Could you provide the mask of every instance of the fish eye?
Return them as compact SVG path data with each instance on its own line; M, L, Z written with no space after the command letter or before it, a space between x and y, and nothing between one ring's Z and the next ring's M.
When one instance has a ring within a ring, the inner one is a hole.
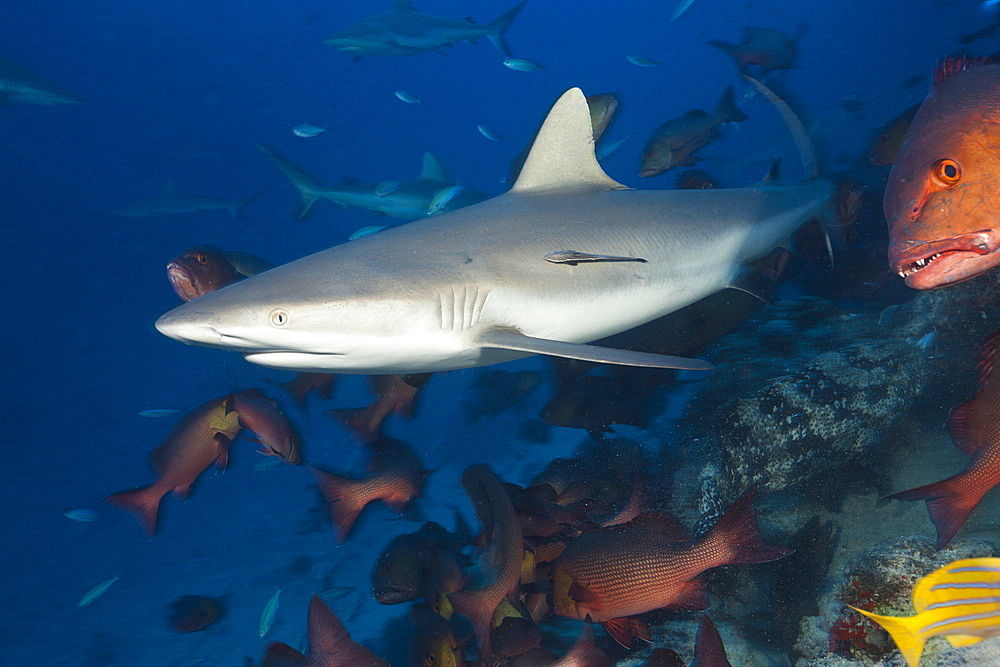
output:
M947 188L955 187L961 178L961 167L955 160L948 158L944 158L935 162L932 167L931 172L932 177L935 182L942 187Z
M200 253L196 255L196 257L199 263L206 264L208 263L208 256L202 253Z
M425 664L430 665L435 665L437 661L436 656L433 654L428 654L426 657Z
M289 322L289 315L287 311L278 307L272 311L269 316L269 320L272 326L277 327L283 327Z

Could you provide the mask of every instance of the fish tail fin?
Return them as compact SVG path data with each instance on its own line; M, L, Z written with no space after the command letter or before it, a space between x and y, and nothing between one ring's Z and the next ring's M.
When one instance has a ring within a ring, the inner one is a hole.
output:
M943 549L953 539L981 498L982 494L965 492L958 483L958 475L941 481L886 496L886 498L907 501L926 501L929 515L937 530L937 549Z
M511 53L504 39L503 35L507 30L526 4L526 0L519 3L506 12L501 15L490 24L491 33L487 37L504 56L510 57Z
M910 667L918 667L921 654L926 640L919 634L913 621L916 617L897 617L883 616L854 607L850 607L884 628L891 636Z
M315 468L309 467L314 476L318 487L327 502L330 516L338 544L342 543L352 528L361 511L367 504L368 500L360 495L357 481L331 474Z
M768 562L782 558L790 554L791 550L767 545L762 542L752 504L755 496L756 487L751 485L726 511L704 537L705 541L716 540L727 546L724 550L726 564Z
M721 123L740 122L748 120L749 117L736 106L733 86L726 87L719 100L715 109L714 118Z
M156 531L159 504L164 494L159 493L152 485L132 490L116 493L106 497L105 501L134 515L151 539Z
M481 589L472 589L447 594L446 597L458 613L468 620L474 631L477 641L481 660L486 667L493 667L493 656L490 638L491 624L495 608L491 608Z
M592 624L585 624L580 634L568 653L559 661L568 665L586 665L592 667L613 667L614 661L596 645Z
M262 145L258 145L264 154L272 160L291 182L298 192L301 200L299 208L296 214L296 219L302 220L309 212L319 197L317 193L321 188L318 183L296 167L273 151Z
M261 190L239 200L235 202L227 209L229 213L234 220L239 221L243 219L243 209L264 194L265 190Z
M743 64L736 58L735 53L739 49L737 45L727 42L719 40L711 40L706 43L720 50L735 61L740 68L742 73Z
M374 404L360 408L334 409L326 411L328 415L336 419L358 436L360 440L366 443L372 443L379 439L382 419L385 415L374 409Z

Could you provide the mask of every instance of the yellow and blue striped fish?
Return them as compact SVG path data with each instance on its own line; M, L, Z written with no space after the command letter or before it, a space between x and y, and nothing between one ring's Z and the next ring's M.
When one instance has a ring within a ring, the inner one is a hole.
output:
M910 617L897 617L883 616L852 607L856 611L876 622L889 632L910 667L917 667L926 641L931 637L942 635L954 647L964 647L990 637L1000 636L1000 558L975 558L955 561L927 575L917 583L912 594L914 607L918 613Z

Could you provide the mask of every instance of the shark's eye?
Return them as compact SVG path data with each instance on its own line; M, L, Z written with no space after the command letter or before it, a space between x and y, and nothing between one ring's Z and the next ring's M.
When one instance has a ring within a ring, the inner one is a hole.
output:
M269 319L272 326L277 327L282 327L286 325L290 319L287 311L278 307L270 313Z
M932 179L940 186L946 188L951 188L958 184L961 177L961 167L955 160L947 158L939 160L932 165L931 171Z

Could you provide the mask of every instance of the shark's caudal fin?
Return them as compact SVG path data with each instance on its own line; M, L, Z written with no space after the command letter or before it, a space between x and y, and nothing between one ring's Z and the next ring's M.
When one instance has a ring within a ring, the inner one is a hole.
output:
M802 161L806 180L815 179L819 174L819 167L814 146L801 120L788 104L761 82L751 76L744 74L744 78L763 96L775 106L793 137Z
M429 152L425 152L422 159L422 170L417 180L437 182L444 184L450 184L455 183L450 177L438 158Z
M648 367L693 370L712 370L715 366L703 360L648 353L530 337L511 330L492 329L479 334L476 343L482 347L511 350L535 354L542 354L598 363Z
M263 153L273 161L276 165L289 179L297 190L301 198L300 206L296 214L296 219L303 219L308 213L319 197L316 193L322 188L319 184L289 162L265 146L259 145Z
M508 57L512 55L507 45L504 40L503 35L509 28L510 25L526 4L526 0L519 3L493 21L490 25L490 29L495 31L488 35L488 38L503 55Z
M580 88L572 88L562 95L549 112L538 133L516 181L509 192L517 194L559 190L607 190L628 188L610 178L599 165L594 150L593 127L586 98Z
M265 191L261 190L237 201L232 204L227 210L233 219L238 221L242 219L243 209L262 195L263 195Z

